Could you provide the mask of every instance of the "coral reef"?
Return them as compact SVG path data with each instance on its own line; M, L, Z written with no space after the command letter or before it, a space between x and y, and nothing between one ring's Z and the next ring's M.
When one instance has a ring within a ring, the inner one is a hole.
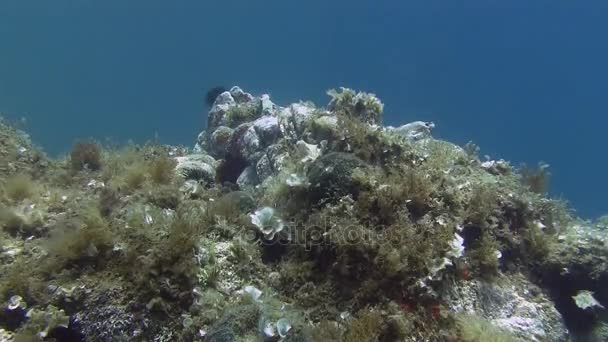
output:
M574 338L605 340L608 336L608 271L607 220L588 222L575 217L563 202L546 197L548 167L515 169L505 160L480 160L472 143L463 147L433 138L433 122L416 121L395 127L382 126L383 104L375 95L344 88L329 91L330 101L325 108L304 101L283 107L272 102L269 95L254 96L235 86L228 90L217 87L208 92L209 122L192 149L155 143L112 149L86 139L75 144L69 156L52 160L31 143L26 134L0 120L0 296L5 308L0 315L0 339L8 341L53 339L60 341L564 341Z

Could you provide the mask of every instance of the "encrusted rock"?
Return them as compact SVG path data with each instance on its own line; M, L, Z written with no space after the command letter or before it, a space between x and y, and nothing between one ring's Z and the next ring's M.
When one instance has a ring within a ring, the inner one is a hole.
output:
M240 87L236 86L235 86L230 89L230 93L233 99L238 103L244 103L252 101L254 97L250 94L243 91Z
M211 133L209 140L208 149L210 154L217 158L222 158L227 154L228 148L230 142L234 131L232 128L225 126L219 126L216 130Z
M321 154L321 149L317 145L313 144L309 144L301 140L298 140L295 145L298 158L300 158L300 162L305 163L315 161Z
M362 92L356 92L350 88L341 87L340 91L334 90L330 90L326 93L332 98L328 105L328 109L333 112L342 112L348 115L356 118L362 121L373 125L380 124L382 117L384 104L373 94Z
M495 282L486 282L479 280L462 281L451 285L446 294L444 299L451 310L458 313L472 314L485 319L498 327L506 330L525 341L568 341L568 333L560 314L549 299L535 286L520 275L510 275L509 277Z
M489 160L481 163L481 167L490 173L496 175L503 175L507 174L511 171L511 167L508 162L505 162L507 161L500 159L502 160L495 161L497 160Z
M323 140L331 140L336 137L336 132L338 129L338 120L336 116L330 115L324 115L322 116L316 117L312 120L310 134L308 138L312 140L317 143Z
M186 179L189 179L203 181L209 184L214 182L216 174L216 163L215 159L205 154L194 154L178 157L176 157L177 164L176 167L176 173Z
M232 191L220 197L217 201L222 201L225 203L230 203L240 210L240 212L244 214L251 212L255 207L255 200L250 193L243 191Z
M259 181L257 176L256 167L252 166L247 166L243 171L236 181L237 184L241 190L251 190L257 185Z
M265 151L257 162L256 165L256 172L260 183L270 177L279 173L283 168L284 163L288 156L287 152L283 151L279 145L270 145Z
M301 103L295 103L286 108L282 108L278 113L279 119L280 117L282 135L292 141L295 141L301 138L310 121L311 120L316 109L313 104Z
M269 95L265 94L261 96L262 115L265 116L272 116L274 113L276 105L271 101Z
M275 142L280 135L281 132L279 126L279 122L277 117L269 116L263 116L253 122L253 126L260 140L261 146L267 146Z
M198 153L202 153L205 151L207 151L209 146L208 135L206 131L201 131L197 137L197 139L194 148L194 152Z
M362 160L351 154L335 152L331 152L319 158L312 163L308 173L309 181L313 190L312 196L314 200L329 199L335 199L349 194L356 195L359 191L359 184L354 178L354 170L366 168L366 164Z
M222 92L216 99L213 106L208 114L208 122L207 126L208 132L213 132L218 126L226 124L226 114L232 106L236 105L236 101L232 96L230 92Z
M535 269L552 295L561 305L560 309L566 321L571 322L573 331L604 331L603 327L608 326L608 320L602 315L597 315L594 310L589 309L585 310L577 306L574 298L583 291L590 291L601 306L608 307L608 228L600 224L586 223L576 223L566 227L561 227L561 233L557 236L558 243L544 262Z
M262 149L260 139L251 123L245 123L238 126L235 130L230 141L228 149L228 154L235 159L243 159L250 163L255 162L260 155Z

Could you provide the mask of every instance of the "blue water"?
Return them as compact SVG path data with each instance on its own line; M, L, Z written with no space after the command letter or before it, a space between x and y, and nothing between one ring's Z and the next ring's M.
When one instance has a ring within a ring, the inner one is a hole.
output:
M566 197L582 216L593 217L608 212L606 170L608 163L606 149L608 58L608 2L559 0L386 1L336 0L329 1L249 0L217 1L93 0L3 0L0 4L0 112L13 120L24 116L33 139L53 154L67 151L75 138L91 136L102 139L143 141L158 136L162 142L191 144L204 123L204 92L211 86L236 84L253 93L268 92L279 105L306 98L325 105L325 90L341 85L377 93L386 104L386 123L392 125L414 120L432 120L438 125L436 136L461 144L471 140L481 146L483 154L534 165L541 160L551 164L553 195Z

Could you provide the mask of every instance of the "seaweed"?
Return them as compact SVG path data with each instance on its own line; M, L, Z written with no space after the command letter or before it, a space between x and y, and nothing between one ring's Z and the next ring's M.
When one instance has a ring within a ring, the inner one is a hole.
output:
M461 314L461 315L456 316L456 323L459 331L458 334L460 339L465 342L516 342L521 341L506 331L497 327L486 320L480 317L472 315Z
M143 163L135 163L127 168L124 172L123 177L124 188L128 190L129 192L133 192L143 187L146 181L146 165ZM163 177L163 175L157 177Z
M478 239L467 248L467 258L474 270L478 272L479 276L483 278L490 278L497 274L500 260L499 255L501 247L495 238L487 232L483 232L482 237Z
M259 102L254 102L236 105L229 108L225 115L228 127L234 128L244 123L249 122L254 120L261 115L261 102L257 101Z
M53 274L68 267L75 267L86 264L97 266L103 263L107 254L113 248L113 238L108 225L96 206L90 205L86 205L80 211L75 219L57 223L51 233L50 238L45 242L45 246L49 253L49 257L42 266L46 274Z
M341 87L339 91L334 89L327 90L327 94L332 98L327 107L332 111L337 112L341 112L349 116L353 117L370 124L381 124L384 105L374 94L361 92L356 92L352 89Z
M75 143L70 154L70 161L72 170L76 171L80 171L85 169L93 171L99 171L102 167L102 150L99 144L91 140L83 140Z
M159 185L168 184L174 180L175 176L175 171L176 161L168 156L163 155L156 158L149 163L148 168L148 172L150 176L151 181L155 184Z
M498 198L497 199L496 190L493 186L486 184L475 184L471 191L469 200L466 206L466 222L483 227L488 223L486 222L493 212L496 206Z
M238 150L218 147L219 166L214 162L216 179L197 183L198 171L176 170L176 160L183 156L197 162L206 151L152 144L107 148L89 139L76 143L68 160L49 161L45 167L43 156L9 154L14 145L0 150L3 186L0 210L2 275L0 291L3 301L17 294L38 314L53 304L87 323L107 321L118 331L143 331L139 339L230 341L278 340L295 341L513 340L509 333L496 328L494 322L477 316L453 315L453 303L443 302L444 295L488 277L495 282L520 272L541 284L556 278L556 307L569 309L572 279L583 280L605 306L603 253L585 254L587 250L604 251L603 239L594 236L580 249L571 245L572 225L585 225L574 219L563 201L546 199L546 167L541 165L537 171L497 172L482 165L472 144L462 149L448 142L433 139L411 140L381 126L382 104L374 95L343 89L332 93L328 110L317 110L309 103L298 119L294 107L277 109L278 123L298 126L267 148L243 157ZM231 126L217 130L219 139L235 139L261 115L261 99L246 97L212 109L219 124ZM246 167L265 173L257 186L242 186L236 181ZM294 326L281 338L268 331L280 320ZM264 293L258 297L234 295L254 286ZM90 328L87 339L104 340L98 328ZM1 147L20 140L9 135ZM268 225L256 212L269 212ZM19 338L29 338L34 331L22 331ZM8 318L0 314L0 326L6 327ZM271 173L263 164L273 159ZM80 291L87 296L69 297ZM295 115L285 119L287 109Z
M521 171L521 182L531 191L535 193L542 194L546 193L548 190L549 182L551 174L548 170L549 165L545 163L540 162L536 168L531 168L527 166L524 166Z
M16 202L20 202L26 199L31 199L37 194L38 190L38 186L29 176L21 174L17 174L7 179L6 183L4 187L4 193L11 201Z
M359 313L356 319L353 320L349 325L343 337L343 341L362 342L368 342L379 341L383 332L384 324L384 320L379 312L370 310L366 310Z

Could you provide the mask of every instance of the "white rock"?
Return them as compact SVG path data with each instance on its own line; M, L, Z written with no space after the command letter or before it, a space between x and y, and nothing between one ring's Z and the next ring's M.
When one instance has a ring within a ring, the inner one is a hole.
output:
M321 149L317 145L313 144L309 144L301 140L296 142L296 152L302 163L305 163L315 161L321 154Z
M241 173L238 178L236 182L241 190L250 190L258 184L258 179L255 166L247 166Z
M243 91L240 87L236 86L235 86L230 89L230 93L234 100L239 103L244 103L249 102L253 100L253 96L250 94Z
M259 118L253 122L253 126L257 134L260 139L262 145L266 146L274 143L281 133L278 118L273 116L264 116Z
M525 341L568 341L568 333L560 314L553 305L552 301L537 290L530 291L535 286L522 276L516 274L510 276L503 281L487 282L480 280L463 281L455 283L442 296L448 308L453 312L471 314L484 318L496 326L509 331L519 338Z
M270 116L274 115L275 104L270 100L270 96L268 94L263 94L261 97L262 116Z

